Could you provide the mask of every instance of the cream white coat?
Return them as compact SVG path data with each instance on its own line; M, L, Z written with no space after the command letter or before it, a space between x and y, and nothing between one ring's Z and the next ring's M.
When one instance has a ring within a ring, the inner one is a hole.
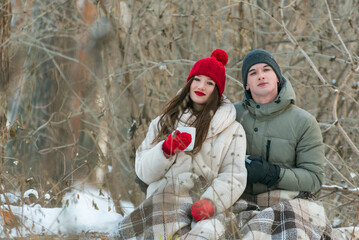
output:
M184 152L181 152L168 159L164 155L162 149L163 141L156 144L152 144L153 139L157 136L158 132L157 125L160 117L155 118L151 123L146 137L136 152L135 170L138 177L149 186L147 190L147 197L151 196L155 191L163 187L167 184L169 180L184 181L191 176L203 176L209 186L202 195L200 199L208 199L213 201L216 206L217 212L222 212L232 206L238 199L245 190L247 174L245 166L246 140L245 133L242 125L235 121L236 115L236 111L233 105L229 100L225 98L224 104L219 108L213 117L207 137L202 146L201 151L193 156ZM188 110L182 116L176 126L186 126L193 121Z

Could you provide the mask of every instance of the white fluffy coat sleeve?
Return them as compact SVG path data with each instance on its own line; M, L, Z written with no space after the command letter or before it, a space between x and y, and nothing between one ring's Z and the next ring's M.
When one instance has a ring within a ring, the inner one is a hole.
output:
M158 134L157 125L160 117L156 117L150 124L146 137L136 152L135 169L136 174L140 179L148 185L164 177L165 173L166 173L173 163L175 158L171 158L167 159L164 155L162 148L163 140L156 144L152 144L152 142L157 135Z

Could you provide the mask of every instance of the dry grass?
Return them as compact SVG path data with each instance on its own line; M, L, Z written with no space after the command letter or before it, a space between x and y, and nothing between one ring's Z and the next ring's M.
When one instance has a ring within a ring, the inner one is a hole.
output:
M280 64L284 75L293 83L297 96L297 104L312 113L320 124L326 146L325 151L327 159L325 184L358 189L359 163L358 143L359 137L359 88L358 45L359 22L358 1L229 1L182 0L178 1L121 1L113 0L88 2L85 6L78 6L71 1L61 4L48 0L44 1L17 1L20 5L13 6L13 18L14 22L9 41L0 47L10 47L10 76L8 116L11 126L12 135L2 139L1 146L5 152L3 157L1 181L5 189L16 189L22 192L30 188L36 188L42 197L45 193L50 193L53 199L49 204L40 199L38 203L55 206L60 204L63 193L69 189L74 180L79 180L108 188L121 214L119 199L127 199L137 205L145 198L134 181L134 158L135 150L144 137L150 120L156 116L167 99L174 95L183 84L194 61L209 56L213 49L221 48L228 52L226 95L234 102L242 99L241 72L241 61L250 48L264 48L272 53ZM329 219L338 226L352 226L358 223L358 200L356 191L352 192L323 189L319 194L327 209ZM112 166L112 171L108 172L106 165Z

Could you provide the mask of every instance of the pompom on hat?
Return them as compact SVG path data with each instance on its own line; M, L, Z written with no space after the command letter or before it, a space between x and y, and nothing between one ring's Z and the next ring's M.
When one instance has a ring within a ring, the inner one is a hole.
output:
M228 60L228 56L227 54L224 50L218 49L217 49L212 52L210 58L206 58L198 60L193 66L187 79L187 83L191 77L197 75L202 75L206 76L210 78L215 82L217 86L219 91L219 95L222 96L225 86L226 76L225 71L225 67L223 67L227 64Z

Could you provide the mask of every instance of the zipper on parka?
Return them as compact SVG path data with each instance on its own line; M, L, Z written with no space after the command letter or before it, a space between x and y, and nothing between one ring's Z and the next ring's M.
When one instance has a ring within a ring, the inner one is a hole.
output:
M271 140L268 139L267 141L266 150L266 161L269 161L270 151Z

